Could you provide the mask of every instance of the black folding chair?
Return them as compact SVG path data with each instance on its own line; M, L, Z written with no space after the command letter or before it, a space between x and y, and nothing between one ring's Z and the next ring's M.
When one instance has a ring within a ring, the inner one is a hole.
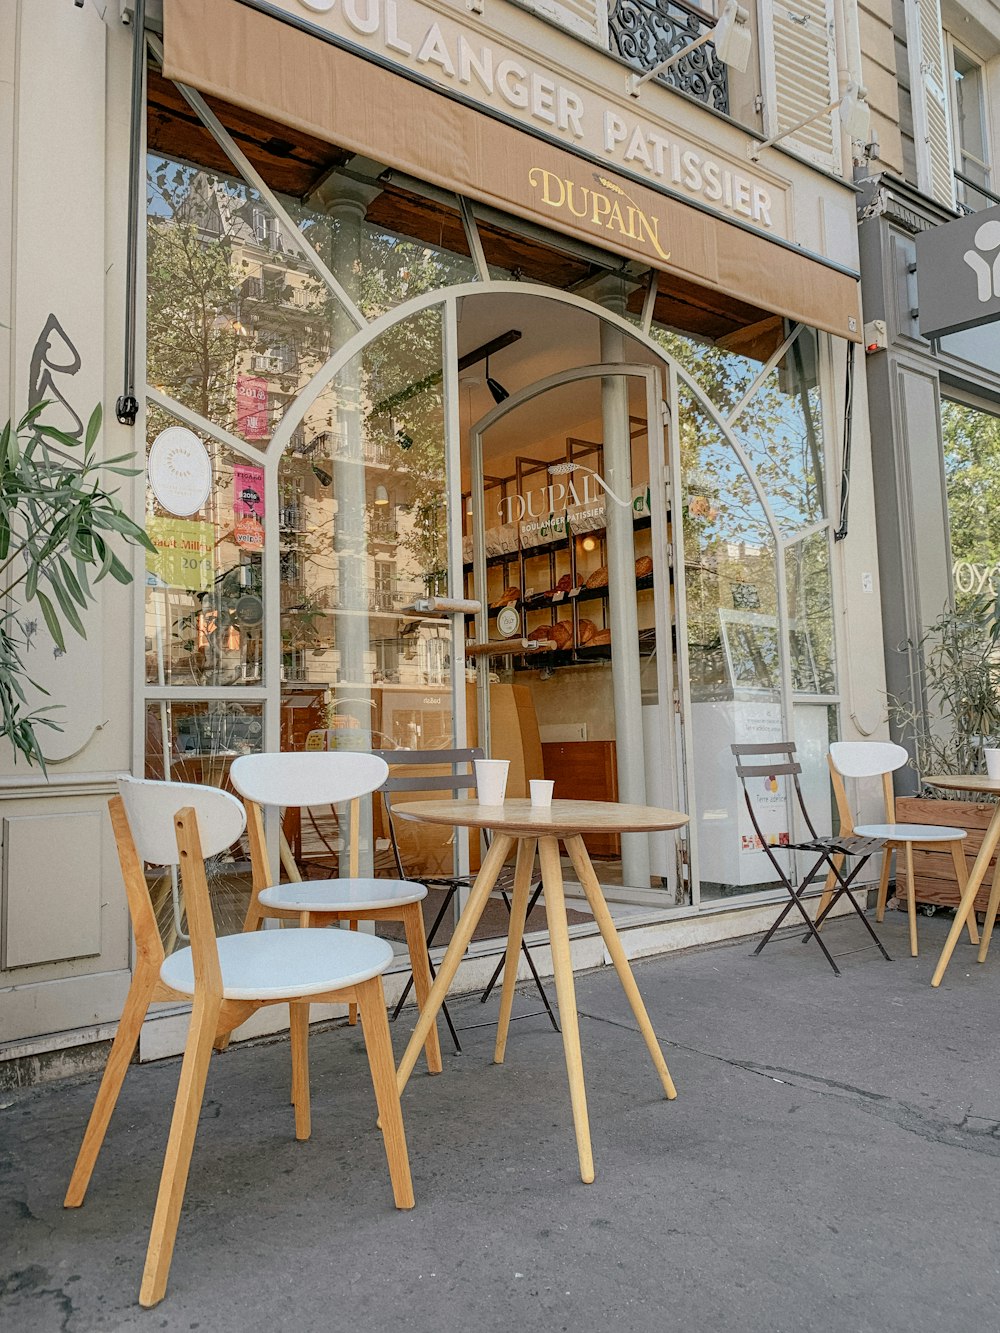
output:
M757 956L773 936L793 907L798 909L809 931L802 942L814 937L836 975L842 975L819 932L819 928L839 898L846 896L885 959L891 960L852 892L850 887L869 858L885 849L885 839L855 835L822 837L818 835L806 807L800 783L801 766L794 757L796 748L794 743L783 741L731 745L748 810L758 840L792 899L783 909L754 951ZM791 779L802 816L811 836L808 840L783 844L780 850L814 852L818 858L797 886L793 885L759 823L748 780L778 778ZM801 896L821 868L826 866L836 879L837 887L825 909L812 922ZM857 857L857 863L845 880L835 857ZM768 760L766 756L778 756L778 761ZM748 756L755 762L744 762Z
M475 875L408 875L403 863L392 811L392 796L415 792L439 791L443 796L474 795L476 786L474 760L486 757L481 747L446 750L420 751L398 750L373 752L385 760L392 770L405 765L407 773L392 772L380 790L384 802L392 851L400 879L415 878L428 887L444 890L443 900L427 934L428 949L432 946L438 931L458 892L472 887ZM559 1031L559 1025L527 945L522 937L521 948L546 1012L555 1031ZM504 866L496 886L510 916L512 906L513 868ZM480 998L483 1004L487 1001L503 971L506 958L503 954ZM390 1017L395 1020L403 1007L413 983L412 973ZM446 1005L442 1010L456 1050L460 1052L462 1047ZM528 916L537 904L542 888L540 880L533 884L527 910ZM439 769L443 766L450 768L450 772L417 772L416 769Z

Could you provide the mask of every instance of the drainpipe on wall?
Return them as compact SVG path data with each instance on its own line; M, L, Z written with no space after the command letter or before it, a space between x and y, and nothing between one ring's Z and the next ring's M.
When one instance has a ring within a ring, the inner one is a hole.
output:
M143 175L139 156L142 136L143 98L145 60L145 0L135 0L132 17L133 37L133 55L131 87L130 163L129 172L126 289L123 390L116 402L116 417L121 424L131 426L135 424L139 409L136 393L135 358L135 339L140 181Z

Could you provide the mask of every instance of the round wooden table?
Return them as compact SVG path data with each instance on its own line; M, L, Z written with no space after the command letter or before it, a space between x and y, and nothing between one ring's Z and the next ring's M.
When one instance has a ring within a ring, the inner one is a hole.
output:
M1000 800L998 800L974 864L970 872L931 984L935 987L939 986L961 933L974 910L975 899L985 877L990 861L1000 841ZM977 774L963 775L936 775L925 778L926 783L942 789L992 795L1000 798L1000 780ZM1000 860L998 860L979 946L978 959L980 963L985 961L992 931L1000 904Z
M399 1092L404 1089L501 870L516 842L516 866L494 1060L503 1063L517 972L517 965L537 850L540 866L581 1176L585 1183L593 1182L594 1172L559 844L564 844L669 1100L676 1097L676 1091L583 840L586 832L638 833L678 829L689 821L687 816L676 811L606 802L556 800L547 808L532 807L528 800L509 800L501 806L488 806L467 799L421 800L393 805L393 815L419 822L493 831L493 837L397 1072Z

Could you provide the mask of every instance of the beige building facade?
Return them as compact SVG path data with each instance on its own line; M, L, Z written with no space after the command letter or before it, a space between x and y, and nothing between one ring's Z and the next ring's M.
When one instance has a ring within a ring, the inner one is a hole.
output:
M225 784L233 756L262 749L438 749L476 743L513 760L515 777L552 776L560 793L683 807L693 816L686 836L595 840L591 852L633 955L748 933L771 918L779 887L741 805L729 745L793 735L803 756L806 792L822 824L832 818L824 755L831 739L885 735L882 629L861 312L854 170L878 140L884 164L904 155L888 81L888 26L848 0L750 6L753 48L746 71L720 63L709 41L634 93L629 80L712 30L720 15L664 0L552 3L361 0L170 0L142 5L0 2L0 153L13 188L0 204L0 241L12 258L0 288L5 417L46 396L68 426L105 404L104 450L149 463L130 497L158 549L134 560L134 585L108 595L64 658L38 647L39 678L66 709L45 777L1 758L0 1056L64 1068L112 1032L131 972L127 913L103 807L119 773ZM344 845L335 811L320 811L282 830L304 868L336 869ZM248 886L245 849L236 846L211 869L219 926L239 929ZM865 33L880 54L869 82L876 135L853 141L835 107L860 84ZM403 849L414 874L476 858L477 847L418 840ZM147 1058L179 1049L184 1015L167 1011L149 1017L139 1052ZM167 876L148 875L164 937L183 938L183 908ZM753 794L776 846L797 831L779 791ZM363 860L388 868L387 830L377 802L363 827ZM603 949L581 904L572 929L579 963L601 965ZM477 939L462 974L470 987L491 973L499 943ZM194 497L177 484L178 459L205 483ZM135 394L135 424L115 420L115 402Z

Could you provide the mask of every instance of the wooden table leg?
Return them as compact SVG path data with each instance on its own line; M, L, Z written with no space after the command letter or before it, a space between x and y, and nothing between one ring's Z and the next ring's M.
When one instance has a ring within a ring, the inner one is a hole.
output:
M403 1091L445 998L504 863L515 840L509 834L497 833L494 837L472 888L465 908L461 914L426 1001L421 1007L416 1024L397 1071L397 1084L399 1092Z
M939 986L958 940L966 924L969 914L974 911L974 902L984 878L991 858L1000 840L1000 803L995 808L976 859L968 879L931 983L933 987ZM980 952L980 959L984 958L989 939L989 931L984 927Z
M608 951L662 1084L667 1098L673 1100L677 1093L616 928L585 846L582 836L577 835L566 840L566 846Z
M1000 902L1000 862L999 860L994 873L979 949L978 960L981 963L985 961Z
M510 1021L520 953L529 899L538 839L523 838L519 840L505 960L494 1059L495 1064L503 1064Z
M544 837L539 840L539 853L561 1027L576 1137L581 1178L584 1183L593 1183L594 1171L575 995L575 991L558 838Z

